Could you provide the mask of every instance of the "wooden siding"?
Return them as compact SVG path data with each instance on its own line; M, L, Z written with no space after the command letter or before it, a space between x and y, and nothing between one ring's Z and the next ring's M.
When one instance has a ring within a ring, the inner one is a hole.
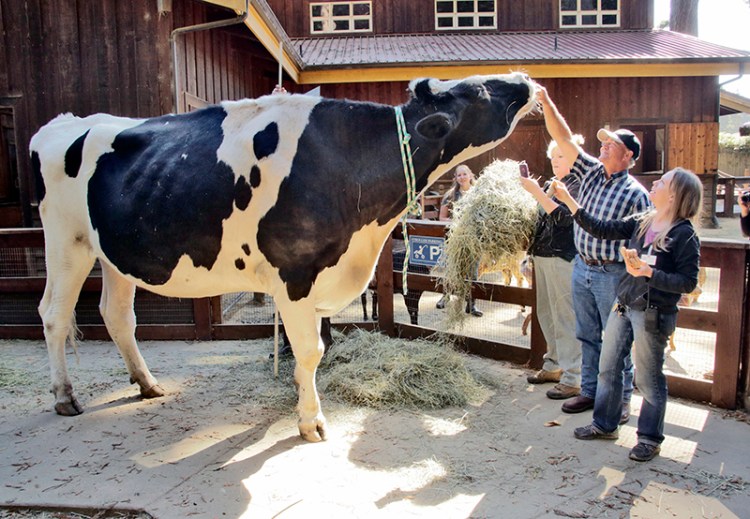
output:
M718 114L718 86L715 77L642 78L545 79L541 81L574 132L583 135L586 140L584 149L598 157L598 143L596 136L597 130L607 124L612 128L646 125L669 125L691 123L704 123L695 127L717 126ZM547 177L551 176L551 167L545 155L550 138L545 130L541 113L524 119L513 134L497 148L469 161L470 166L477 172L494 159L526 160L532 170ZM397 105L408 100L407 82L392 83L363 83L329 84L321 86L323 95L329 97L371 101ZM718 159L717 136L690 140L689 151L696 155L709 171L715 170ZM667 158L667 166L683 165L703 174L692 158L684 163L674 158ZM672 139L667 139L668 147Z
M194 0L176 0L170 13L158 14L156 0L62 0L58 2L39 0L0 0L0 106L10 107L15 131L20 190L20 206L24 211L23 224L30 225L33 219L34 187L28 158L28 142L37 129L61 112L70 112L82 116L100 112L133 117L151 117L174 111L173 98L172 56L169 38L173 28L233 17L235 13ZM277 76L275 59L268 54L246 27L240 26L191 33L178 37L179 73L185 92L209 102L255 96L271 92ZM19 224L16 218L7 218L0 212L0 227ZM288 90L294 91L296 86L284 83Z
M668 143L667 170L679 166L689 169L699 174L708 173L716 173L718 169L718 143L719 123L686 123L682 124L668 124Z
M447 31L435 31L434 8L435 0L373 0L373 34L405 34L439 32ZM496 0L497 32L520 31L545 31L558 29L559 13L559 0ZM311 37L309 25L310 3L316 3L322 0L266 0L290 37ZM636 29L651 28L653 24L653 0L621 0L621 29ZM454 32L467 33L463 30ZM488 32L485 28L481 32Z

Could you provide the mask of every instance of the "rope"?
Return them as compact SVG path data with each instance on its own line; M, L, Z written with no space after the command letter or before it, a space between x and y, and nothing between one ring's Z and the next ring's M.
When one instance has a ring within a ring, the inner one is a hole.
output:
M406 183L407 193L407 210L401 221L402 225L402 231L405 247L405 252L402 270L402 293L407 294L407 272L410 253L410 245L408 240L406 220L409 213L414 212L419 215L421 213L421 209L417 201L416 182L410 142L411 136L407 130L401 107L397 105L395 112L399 144Z

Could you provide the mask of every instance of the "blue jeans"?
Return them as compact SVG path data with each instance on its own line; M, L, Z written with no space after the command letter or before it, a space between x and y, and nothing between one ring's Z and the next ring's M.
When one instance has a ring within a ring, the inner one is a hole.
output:
M622 403L623 379L622 375L625 359L630 356L632 346L635 346L636 372L638 389L643 396L643 403L638 423L638 441L658 446L664 440L663 430L667 399L667 384L663 369L665 349L669 335L674 331L676 323L676 314L659 314L659 331L650 332L645 329L643 311L630 309L626 309L622 314L615 312L608 320L601 357L593 419L594 428L602 432L611 432L618 428L621 413Z
M622 276L626 271L623 263L610 264L601 266L589 266L577 255L574 261L572 279L572 293L576 319L576 337L581 342L582 354L581 379L581 395L592 399L596 397L600 357L602 349L602 337L608 318L612 311L616 298L617 287ZM625 359L623 371L623 390L620 403L629 403L633 392L633 366L630 354Z

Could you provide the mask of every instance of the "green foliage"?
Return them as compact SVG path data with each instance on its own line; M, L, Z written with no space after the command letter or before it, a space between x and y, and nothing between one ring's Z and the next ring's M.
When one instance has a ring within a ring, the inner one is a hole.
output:
M719 135L719 147L720 151L746 154L750 155L750 136L741 137L737 134L720 132Z

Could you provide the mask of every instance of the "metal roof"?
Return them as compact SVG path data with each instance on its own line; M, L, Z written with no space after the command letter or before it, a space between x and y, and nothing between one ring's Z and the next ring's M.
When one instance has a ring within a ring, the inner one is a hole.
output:
M414 64L485 64L492 63L515 64L598 63L645 63L674 62L693 63L750 62L750 52L733 49L707 42L691 36L665 30L632 30L628 31L523 32L503 33L463 34L360 35L306 38L292 38L292 42L302 59L304 70L344 67L391 66Z

